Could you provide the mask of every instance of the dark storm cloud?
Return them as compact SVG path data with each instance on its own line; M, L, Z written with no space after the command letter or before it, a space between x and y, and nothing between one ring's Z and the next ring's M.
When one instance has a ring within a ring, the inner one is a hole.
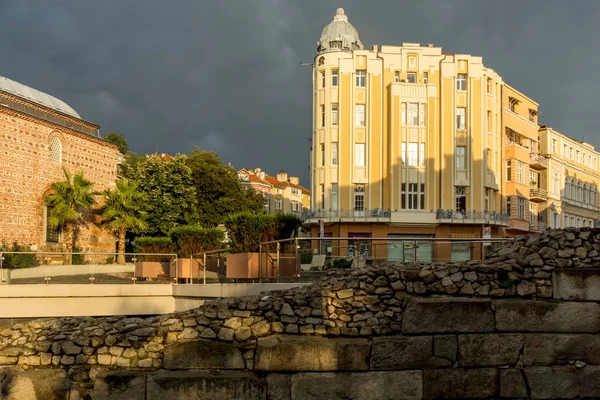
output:
M506 81L540 103L540 122L598 146L600 141L596 126L600 80L595 74L599 60L600 4L597 0L557 1L550 0L510 1L454 0L405 1L241 0L237 1L129 0L78 1L50 0L3 0L0 9L0 74L61 98L87 119L102 125L104 133L115 130L125 134L136 152L188 152L193 145L216 151L236 167L261 167L272 174L283 168L299 176L308 185L308 139L311 134L311 68L299 66L301 61L311 61L322 29L331 19L337 7L344 7L367 48L372 44L433 43L450 52L482 55L486 64L500 73Z

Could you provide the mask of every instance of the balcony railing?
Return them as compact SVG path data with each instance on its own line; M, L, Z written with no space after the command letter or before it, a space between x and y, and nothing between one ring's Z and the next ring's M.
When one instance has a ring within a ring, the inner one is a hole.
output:
M530 188L530 200L533 201L546 201L547 199L547 191L542 189L536 188Z
M532 232L542 232L547 229L543 222L530 222L529 226L529 230Z
M532 152L530 154L530 161L529 163L532 168L537 169L546 169L547 167L547 158L543 155L538 153Z
M436 218L439 222L462 223L482 223L494 225L504 225L508 226L508 215L505 213L500 213L493 211L465 211L445 210L439 209L436 213Z
M340 210L326 210L322 209L314 210L308 210L303 213L303 218L308 221L317 219L332 220L374 220L389 221L391 218L391 209L382 209L376 208L374 209L352 210L338 209Z

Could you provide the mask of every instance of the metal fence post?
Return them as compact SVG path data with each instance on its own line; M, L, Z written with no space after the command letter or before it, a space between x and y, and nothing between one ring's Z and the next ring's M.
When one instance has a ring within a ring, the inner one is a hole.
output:
M416 265L418 257L417 256L418 246L417 241L415 238L413 245L413 263L415 263Z
M206 282L206 268L207 256L205 252L203 255L203 283L205 286Z
M259 277L259 282L262 282L262 244L259 244Z
M299 271L297 266L299 265L298 261L299 249L298 238L295 238L295 264L296 274L299 275L301 271L301 267L300 266L300 271ZM300 264L301 265L301 261Z
M279 279L280 273L280 242L277 242L277 261L276 263L277 279Z

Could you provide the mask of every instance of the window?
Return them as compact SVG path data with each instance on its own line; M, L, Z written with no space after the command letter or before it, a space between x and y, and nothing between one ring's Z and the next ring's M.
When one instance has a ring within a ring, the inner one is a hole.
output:
M50 146L51 160L54 163L61 163L62 161L62 144L59 138L55 136L55 137L52 138Z
M487 78L487 83L486 90L488 94L491 94L492 79L491 78Z
M486 148L486 167L487 171L491 171L492 169L492 150L488 148L487 150Z
M467 75L465 74L458 74L457 77L457 90L462 91L466 91L467 89Z
M331 86L333 87L337 87L338 85L338 70L332 70L331 73Z
M490 189L485 189L484 207L484 211L489 211L490 207Z
M506 203L506 212L508 217L512 216L511 215L511 208L512 204L511 199L512 198L508 197Z
M487 111L487 130L488 132L492 132L492 124L491 119L492 121L491 115L492 115L491 111Z
M366 77L366 71L362 70L358 70L357 72L356 70L356 87L365 87Z
M408 103L408 125L411 126L418 126L419 124L419 103Z
M507 182L511 182L512 180L512 169L511 160L507 160L506 163L506 180Z
M324 184L322 184L320 185L321 201L321 206L324 210L325 208L325 189Z
M557 139L553 138L552 141L552 152L555 153L557 152Z
M456 110L456 126L457 130L466 130L466 108L462 107L458 107Z
M336 183L332 183L331 188L331 209L333 210L337 210L337 205L338 199L337 201L338 191L338 184Z
M330 145L332 146L331 151L331 165L333 166L337 166L338 164L338 143L336 142L334 142Z
M418 209L418 202L417 204L419 194L418 191L418 187L419 185L415 183L409 183L408 186L408 209Z
M364 127L365 125L365 105L363 104L358 104L356 105L355 106L355 118L356 126L359 127Z
M425 103L419 103L419 125L421 126L425 126Z
M576 150L576 159L577 163L580 163L581 161L581 157L580 150Z
M517 176L517 182L520 183L526 183L525 180L525 163L518 161Z
M338 104L336 103L332 103L331 108L331 123L333 126L337 126L338 124Z
M563 155L564 157L568 157L568 147L565 143L563 146Z
M326 87L326 76L325 71L322 71L321 74L321 87L324 88Z
M515 112L516 112L516 105L518 104L518 100L512 97L509 97L509 107L510 111Z
M292 201L291 204L291 210L294 212L299 212L301 211L300 204L298 201Z
M598 158L594 157L593 162L593 168L596 169L597 169L598 165L597 164L597 159Z
M364 185L356 185L355 187L354 200L354 207L355 211L364 211L365 204L364 203Z
M401 123L404 127L405 126L407 125L406 110L406 103L402 103L401 106Z
M518 216L517 214L518 219L525 220L526 218L526 199L518 196L517 211Z
M464 146L457 146L456 149L456 168L460 170L464 170L466 167L465 161L466 151L466 147Z
M552 173L552 192L556 194L560 194L560 170L556 169L554 169Z
M584 166L586 165L586 153L584 152L583 151L581 161Z
M419 146L419 165L422 166L425 164L425 145L424 143L420 143Z
M536 121L536 117L538 113L537 111L533 109L529 109L529 121L535 123Z
M420 209L425 209L425 184L421 183L423 184L420 184Z
M402 183L401 186L401 209L406 209L406 183Z
M365 144L355 144L355 166L360 167L364 167L365 165Z
M456 188L456 209L457 213L459 213L464 214L466 210L466 187L463 187L459 186L457 187Z
M423 83L426 84L428 83L428 72L424 72L423 75Z
M292 188L291 191L292 195L296 195L296 197L299 193L299 190L296 188Z
M320 146L321 154L321 165L322 167L325 166L325 144L321 144Z
M281 210L282 208L282 199L275 199L275 210Z
M325 105L321 105L320 107L321 121L321 127L325 127Z
M572 161L574 158L574 151L573 147L570 147L569 150L569 157Z
M418 166L418 143L416 143L412 142L408 144L408 165L411 166Z
M407 75L407 82L410 83L416 83L416 73L412 72L408 72Z
M401 159L402 165L405 165L406 157L406 142L402 142L401 147Z
M52 227L48 222L51 212L52 209L51 206L47 206L46 209L46 242L57 243L59 242L60 232L60 227Z
M395 71L394 77L394 81L396 82L400 82L400 73L399 71Z
M592 159L591 155L588 155L588 167L592 167Z

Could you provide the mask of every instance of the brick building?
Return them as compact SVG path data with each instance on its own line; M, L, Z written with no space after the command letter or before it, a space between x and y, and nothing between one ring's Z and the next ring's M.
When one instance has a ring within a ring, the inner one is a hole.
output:
M82 119L78 113L62 101L37 90L0 76L0 243L30 244L34 250L60 249L63 244L62 232L47 227L45 198L50 192L50 187L53 182L64 180L63 167L73 174L81 171L86 179L94 182L94 190L99 191L113 187L117 176L117 167L122 158L116 146L99 137L99 126ZM78 243L83 251L115 251L115 240L112 234L92 227L82 230Z

